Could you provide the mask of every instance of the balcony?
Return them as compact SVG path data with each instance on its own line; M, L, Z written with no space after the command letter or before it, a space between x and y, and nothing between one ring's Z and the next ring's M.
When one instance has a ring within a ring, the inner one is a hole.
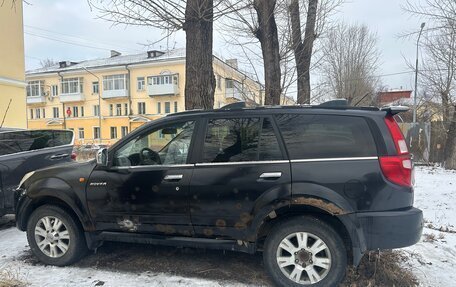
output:
M128 90L124 89L120 90L106 90L102 91L101 96L101 98L105 99L118 98L124 98L128 97Z
M64 93L60 94L60 102L64 103L73 102L77 102L84 101L85 98L83 93L73 93L63 94Z
M170 83L168 84L153 85L149 84L148 87L148 95L151 96L156 96L173 95L178 95L179 93L179 88L177 84Z
M27 104L39 104L46 103L46 97L44 96L27 96L26 99Z

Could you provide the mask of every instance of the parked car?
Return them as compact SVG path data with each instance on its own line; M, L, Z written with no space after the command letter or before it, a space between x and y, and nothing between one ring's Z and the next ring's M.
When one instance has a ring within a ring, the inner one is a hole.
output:
M221 249L251 253L262 251L265 267L278 286L336 286L344 276L347 265L358 265L364 253L369 250L400 248L414 244L419 240L423 224L422 211L413 207L413 164L406 143L393 115L406 109L394 107L384 109L326 105L302 107L244 108L238 104L216 110L181 112L146 124L109 148L100 150L95 161L41 170L25 175L17 194L17 227L26 233L31 250L42 263L63 266L76 262L90 249L95 249L105 241L133 242Z
M31 171L45 167L65 162L71 161L73 145L73 134L71 131L59 130L29 130L7 129L2 128L0 131L0 216L10 213L14 213L14 192L24 175Z

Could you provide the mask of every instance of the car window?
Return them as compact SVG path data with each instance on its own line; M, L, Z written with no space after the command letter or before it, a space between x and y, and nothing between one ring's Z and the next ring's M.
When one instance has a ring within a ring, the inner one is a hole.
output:
M212 162L236 162L266 160L277 160L282 159L282 157L278 143L269 119L253 118L225 118L223 119L213 119L209 120L203 149L203 162L211 163Z
M195 124L194 120L185 122L169 124L153 130L131 140L121 147L114 155L114 166L130 166L153 165L165 165L186 164Z
M73 135L72 131L68 131L62 130L63 131L47 130L35 130L33 131L21 131L0 133L0 155L4 155L11 154L19 152L23 152L58 146L67 145L72 143Z
M366 121L360 117L329 115L312 115L285 114L277 116L277 121L283 137L291 159L331 158L348 157L357 157L374 156L377 154L374 140Z

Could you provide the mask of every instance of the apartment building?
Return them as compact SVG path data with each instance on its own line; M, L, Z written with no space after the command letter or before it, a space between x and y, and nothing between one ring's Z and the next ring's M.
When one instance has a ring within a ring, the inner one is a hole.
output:
M26 107L25 80L24 45L22 1L14 1L14 4L8 1L0 4L0 99L0 123L1 127L19 128L27 128Z
M95 143L112 144L130 132L145 123L171 113L179 112L185 110L185 49L178 49L165 52L155 50L133 55L123 55L113 50L109 58L91 60L80 62L63 61L54 66L26 72L27 88L27 109L28 127L32 129L41 129L45 128L74 130L76 137L76 144L90 144ZM215 90L214 109L235 101L245 100L262 103L261 85L237 69L237 60L223 61L215 56L213 62L217 85Z

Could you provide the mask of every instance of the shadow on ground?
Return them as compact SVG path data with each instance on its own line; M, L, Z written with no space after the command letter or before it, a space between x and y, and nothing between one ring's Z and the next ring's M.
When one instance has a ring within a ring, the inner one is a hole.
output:
M184 277L214 280L223 285L228 284L243 284L259 286L274 286L263 268L261 254L252 255L236 252L187 248L180 248L139 244L134 244L107 242L99 248L96 254L90 254L75 265L82 268L88 267L103 270L121 272L127 272L139 274L148 272L153 273L164 273ZM21 259L29 264L36 265L42 265L28 250Z

